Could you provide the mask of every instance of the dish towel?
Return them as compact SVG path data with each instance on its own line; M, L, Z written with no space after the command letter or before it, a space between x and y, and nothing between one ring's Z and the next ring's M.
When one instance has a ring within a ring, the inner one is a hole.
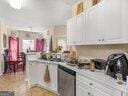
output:
M46 67L44 76L44 80L47 84L48 83L51 81L50 76L49 68L47 64Z

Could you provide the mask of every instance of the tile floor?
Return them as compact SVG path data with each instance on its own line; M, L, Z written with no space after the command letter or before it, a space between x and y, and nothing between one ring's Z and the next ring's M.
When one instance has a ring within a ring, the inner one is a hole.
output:
M15 92L15 96L57 96L57 95L46 90L38 87L36 87L29 89L27 83L24 79L25 79L25 76L23 72L17 72L14 76L13 72L12 74L8 74L0 76L0 91L13 91Z

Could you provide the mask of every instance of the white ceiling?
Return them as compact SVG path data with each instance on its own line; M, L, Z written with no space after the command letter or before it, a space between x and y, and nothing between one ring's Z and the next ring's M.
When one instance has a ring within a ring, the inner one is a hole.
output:
M71 16L71 6L78 0L23 0L22 9L18 10L11 8L9 4L9 0L0 0L0 17L4 20L5 20L8 25L14 28L27 29L29 28L29 30L31 25L32 29L43 30L48 27L51 26L58 25L62 25L66 24L66 20L70 18Z

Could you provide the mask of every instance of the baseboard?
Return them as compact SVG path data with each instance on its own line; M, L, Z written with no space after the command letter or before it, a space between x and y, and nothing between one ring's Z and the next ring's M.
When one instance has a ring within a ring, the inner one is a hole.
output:
M59 96L61 95L59 93L55 91L50 89L38 84L33 84L32 86L31 84L29 88L35 87L39 87L49 91L50 92L57 94Z
M59 93L58 92L45 87L41 85L37 84L37 87L40 87L53 93L57 94L59 96Z

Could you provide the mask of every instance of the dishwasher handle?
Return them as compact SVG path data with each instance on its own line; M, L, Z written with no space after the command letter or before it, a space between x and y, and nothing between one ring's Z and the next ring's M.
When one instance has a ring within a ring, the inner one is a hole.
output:
M70 69L60 65L59 64L58 69L60 69L74 76L76 75L76 72Z

